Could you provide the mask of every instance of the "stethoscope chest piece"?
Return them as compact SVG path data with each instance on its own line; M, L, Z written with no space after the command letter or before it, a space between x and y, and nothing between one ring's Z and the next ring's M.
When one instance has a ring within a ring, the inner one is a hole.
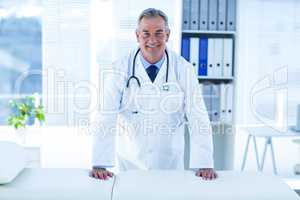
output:
M169 85L163 85L162 87L163 91L169 91Z

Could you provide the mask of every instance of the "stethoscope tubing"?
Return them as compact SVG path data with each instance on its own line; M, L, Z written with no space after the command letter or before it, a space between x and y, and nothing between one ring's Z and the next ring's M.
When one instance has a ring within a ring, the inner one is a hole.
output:
M136 52L133 59L132 71L132 75L129 78L127 82L126 86L128 89L131 79L135 79L138 84L139 87L141 87L141 85L140 81L136 75L135 77L135 68L136 60L137 56L140 51L140 47ZM165 50L165 52L167 60L166 78L166 83L168 82L168 78L169 66L169 56L167 50Z

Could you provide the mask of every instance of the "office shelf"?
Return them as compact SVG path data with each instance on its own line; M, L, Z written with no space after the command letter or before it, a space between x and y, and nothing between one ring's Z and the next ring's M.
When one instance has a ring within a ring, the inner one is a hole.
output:
M237 32L233 31L217 31L201 30L182 30L183 35L184 34L186 33L195 34L213 34L228 35L233 35Z

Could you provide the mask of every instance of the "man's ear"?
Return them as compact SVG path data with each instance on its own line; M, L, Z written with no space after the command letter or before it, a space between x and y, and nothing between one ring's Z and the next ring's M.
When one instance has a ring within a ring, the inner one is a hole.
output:
M166 42L168 42L170 34L170 30L167 30L166 37Z
M135 32L136 36L137 42L139 42L139 33L137 29L136 30Z

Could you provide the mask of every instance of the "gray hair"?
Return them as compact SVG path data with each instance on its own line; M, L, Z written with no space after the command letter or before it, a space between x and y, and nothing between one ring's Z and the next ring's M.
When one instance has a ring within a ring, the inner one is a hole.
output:
M144 17L148 18L146 17L159 17L163 18L163 19L165 23L165 27L166 25L167 30L169 30L168 18L166 14L162 11L158 9L153 8L149 8L143 11L142 12L139 16L138 21L138 25L139 25L141 21Z

